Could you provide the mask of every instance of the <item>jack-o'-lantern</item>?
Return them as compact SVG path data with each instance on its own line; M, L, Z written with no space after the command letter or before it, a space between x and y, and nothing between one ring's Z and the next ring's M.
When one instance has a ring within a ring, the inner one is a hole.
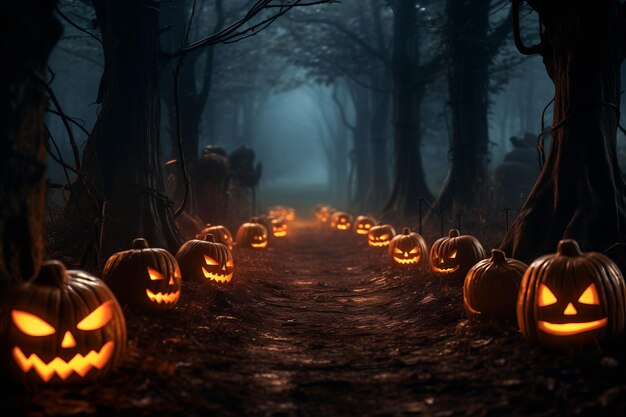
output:
M122 361L126 347L126 326L123 314L116 298L104 282L82 271L66 270L63 264L57 261L49 261L44 263L37 277L31 282L19 284L7 289L4 295L2 314L0 321L1 347L5 366L14 377L28 383L72 383L100 378L115 369Z
M132 249L114 254L108 260L103 270L103 279L111 288L122 304L127 304L132 307L141 309L158 311L174 307L180 298L181 290L181 273L176 258L166 250L159 248L150 248L146 240L142 238L138 238L133 241Z
M279 217L283 217L287 221L294 221L296 216L295 209L285 206L280 205L274 206L269 208L268 213L270 216Z
M517 301L517 319L523 336L540 345L553 348L563 348L574 345L593 344L622 333L626 316L626 287L623 276L618 268L608 257L596 252L582 253L577 243L572 240L563 240L558 243L557 253L543 256L535 260L529 267L523 277Z
M268 230L261 224L248 222L241 225L237 232L236 239L237 246L240 248L246 248L261 249L268 246Z
M525 263L505 256L504 252L494 249L491 258L480 261L470 269L465 278L463 292L465 309L468 315L473 318L498 320L515 318L517 297L522 277L528 267Z
M427 255L428 249L424 238L416 232L411 232L409 228L403 228L402 233L394 237L389 244L388 254L393 265L402 268L406 268L418 266Z
M271 219L275 217L273 216L262 215L260 216L256 216L252 217L247 221L250 223L255 223L263 225L268 232L270 232L272 229ZM273 236L271 233L268 233L268 242Z
M325 206L320 210L318 219L319 219L321 223L327 223L330 219L331 217L337 210L329 206Z
M331 228L341 231L348 231L352 224L352 216L345 212L337 211L331 216L330 225Z
M216 242L213 235L207 234L204 240L191 240L182 245L176 256L181 272L183 279L191 279L201 282L208 282L218 284L224 284L228 283L232 280L234 264L231 252L225 245Z
M203 230L195 236L198 239L204 239L205 235L212 234L216 242L225 245L228 249L232 251L233 247L233 239L231 234L229 230L225 226L221 225L216 225L212 226L208 223Z
M447 237L443 237L435 241L430 252L430 269L434 276L451 280L462 284L466 275L470 268L480 261L486 258L486 252L481 243L475 237L468 235L461 235L457 229L452 229Z
M360 215L355 219L353 228L356 234L363 235L367 235L369 231L373 226L377 225L377 221L373 217L364 215Z
M271 229L273 237L278 238L282 238L287 236L288 230L288 225L286 221L285 221L283 217L278 217L271 219Z
M388 246L393 238L396 234L395 229L390 224L385 224L371 227L368 233L368 245L371 247L384 247Z

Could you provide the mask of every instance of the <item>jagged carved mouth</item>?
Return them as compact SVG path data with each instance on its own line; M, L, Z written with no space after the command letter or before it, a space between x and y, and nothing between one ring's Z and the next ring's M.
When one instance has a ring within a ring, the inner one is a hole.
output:
M414 264L418 263L420 258L419 256L411 258L399 258L395 256L393 258L395 262L399 263L400 264Z
M203 274L205 278L211 280L216 281L221 283L225 283L230 281L232 279L233 273L227 274L212 273L207 271L203 266L202 268Z
M390 242L391 241L375 241L369 240L369 245L373 247L379 247L388 246Z
M267 245L268 244L267 241L263 241L265 242L257 243L251 243L251 247L254 248L265 248Z
M572 323L557 324L544 321L538 321L538 328L546 333L558 336L565 336L574 335L598 329L606 326L608 321L606 317L602 319L588 322Z
M84 356L78 353L68 362L58 357L54 358L51 362L46 363L42 360L34 353L27 357L19 347L15 346L12 350L12 354L15 361L25 374L33 368L43 381L47 382L56 374L63 380L67 379L73 372L83 377L94 367L101 370L109 361L114 349L114 341L109 341L104 344L97 353L94 349Z
M459 265L454 266L456 267L444 268L439 268L435 266L432 266L432 268L435 272L439 273L448 274L456 271L459 269Z
M177 302L180 296L180 291L178 291L167 293L163 293L159 292L155 294L151 290L147 289L146 290L147 295L151 302L156 302L159 304L165 303L166 304L173 304Z

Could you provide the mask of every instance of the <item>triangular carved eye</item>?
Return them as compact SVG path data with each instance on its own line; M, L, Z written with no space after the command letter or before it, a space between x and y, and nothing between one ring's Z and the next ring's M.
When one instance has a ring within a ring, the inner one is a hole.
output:
M163 280L165 277L158 271L150 267L147 267L147 269L149 276L151 280Z
M410 250L409 253L414 254L418 253L418 248L414 248Z
M206 255L204 255L205 263L208 265L210 265L215 266L219 263L212 258Z
M394 252L398 254L402 254L404 252L401 250L402 249L396 248L395 247Z
M578 301L583 304L594 305L599 305L600 303L599 298L595 284L591 283L579 298Z
M11 315L13 321L15 325L21 332L30 336L47 336L55 333L54 327L35 315L30 313L18 310L12 310Z
M451 259L455 259L457 255L457 250L455 249L451 254L450 252L449 258Z
M113 302L109 300L98 307L88 315L77 324L77 328L81 330L87 331L94 330L98 329L104 326L112 319L113 315Z
M550 305L554 304L558 301L556 297L553 293L546 285L542 284L541 284L539 289L539 293L538 304L541 307Z
M229 267L233 267L234 265L234 264L233 260L229 260L226 262L226 266Z

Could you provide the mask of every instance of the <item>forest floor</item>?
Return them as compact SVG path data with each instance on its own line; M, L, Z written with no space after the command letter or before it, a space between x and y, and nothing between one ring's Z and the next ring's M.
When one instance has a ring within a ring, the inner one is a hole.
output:
M129 355L119 371L96 384L70 388L47 388L27 393L16 387L2 388L1 415L124 416L164 415L219 416L396 416L413 415L436 416L473 416L626 415L626 343L619 341L607 348L574 353L550 352L531 347L522 338L513 323L482 325L468 321L463 310L461 288L433 278L426 268L404 273L389 267L384 251L368 248L364 238L319 229L316 225L302 221L294 223L290 236L263 251L235 250L235 283L229 291L217 292L207 287L186 283L178 307L161 316L144 316L127 312Z

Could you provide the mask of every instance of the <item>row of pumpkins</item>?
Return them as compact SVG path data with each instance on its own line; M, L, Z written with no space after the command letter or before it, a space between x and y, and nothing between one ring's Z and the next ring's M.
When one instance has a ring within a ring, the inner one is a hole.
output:
M239 227L234 243L228 228L208 225L195 238L183 244L175 256L162 248L150 248L144 238L135 239L130 250L119 252L111 256L104 266L102 280L82 271L67 270L60 261L48 261L43 264L37 277L30 282L17 284L5 290L0 308L0 365L5 373L29 385L44 383L72 383L95 379L106 375L121 363L126 349L126 324L120 303L145 311L156 311L173 308L181 297L181 279L201 281L218 287L231 284L234 265L232 253L233 243L242 248L264 249L273 238L283 238L287 235L288 221L295 219L295 210L277 205L265 216L254 217Z
M392 225L379 225L372 216L358 216L354 221L351 215L320 204L313 211L320 223L329 224L331 229L366 236L370 247L385 248L392 265L403 268L415 267L427 263L433 275L463 286L464 308L470 317L477 319L517 319L522 335L534 343L551 348L564 348L598 343L623 333L626 317L626 284L623 276L616 264L603 254L595 252L582 253L577 242L573 240L560 240L555 254L542 256L528 265L518 260L507 258L502 250L492 249L490 259L481 243L473 236L460 234L456 229L450 230L449 235L436 240L429 251L423 236L404 228L397 236Z

